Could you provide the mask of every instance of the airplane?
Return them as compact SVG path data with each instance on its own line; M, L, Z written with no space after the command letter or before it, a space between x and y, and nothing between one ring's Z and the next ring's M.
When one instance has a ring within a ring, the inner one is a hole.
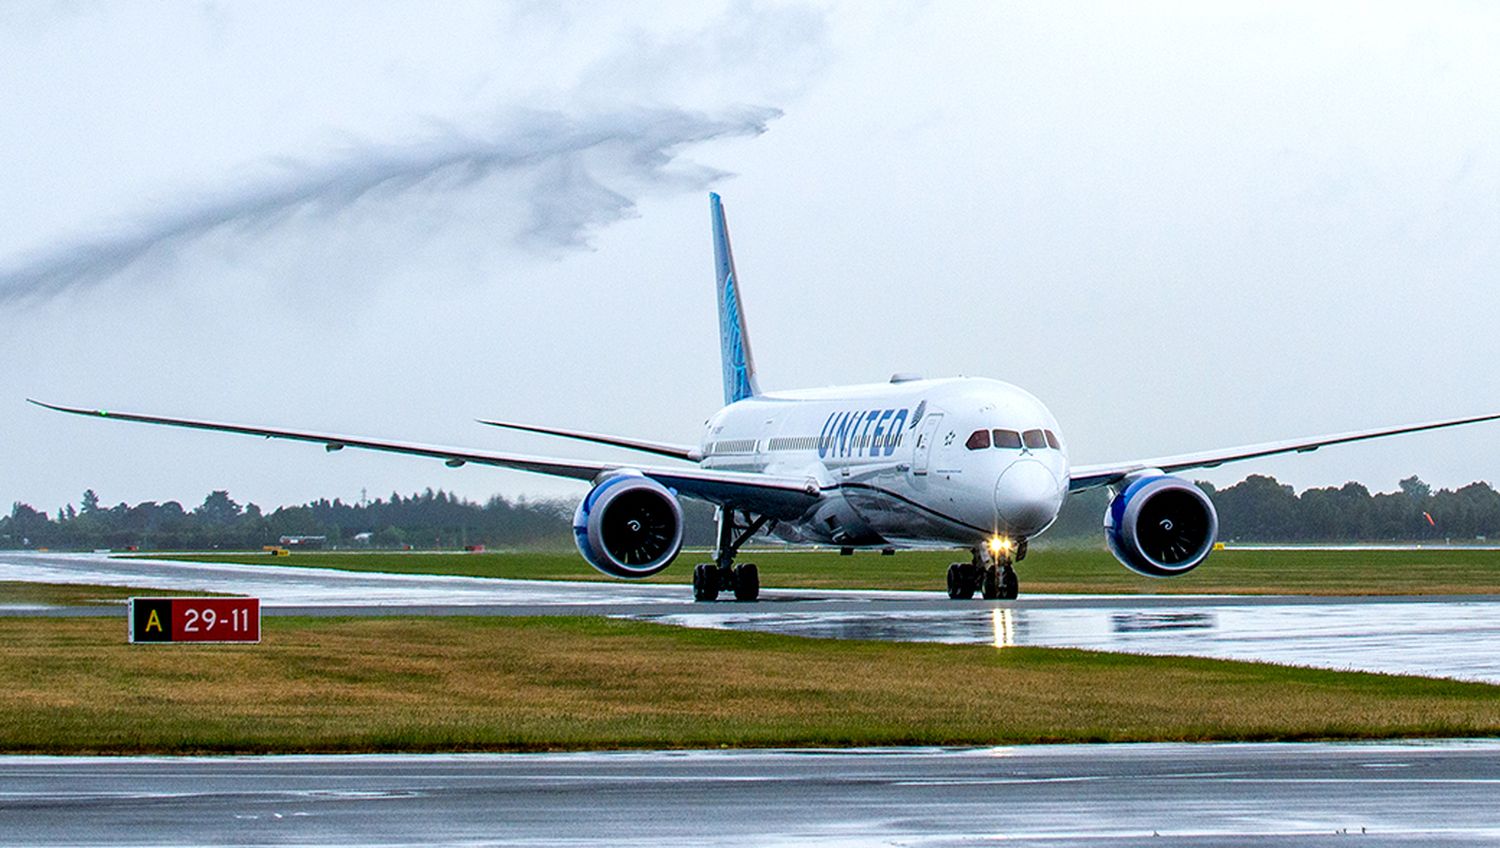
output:
M1498 413L1181 454L1073 467L1060 426L1042 401L1018 386L986 378L927 379L898 373L885 383L778 392L760 390L723 206L719 194L709 194L725 405L708 420L698 445L688 445L496 420L479 423L619 448L673 461L655 464L563 459L400 442L371 438L33 403L62 413L316 443L331 451L354 448L441 459L449 466L486 465L588 481L591 485L571 521L576 545L586 562L608 576L636 580L659 573L675 560L684 542L681 497L700 499L716 506L718 530L711 561L696 564L692 582L695 601L713 601L724 591L745 602L759 598L759 567L736 561L744 545L762 531L789 543L858 548L956 548L969 550L970 558L947 567L948 597L1010 600L1020 593L1014 565L1027 555L1029 544L1054 522L1068 494L1107 485L1113 492L1102 524L1108 549L1127 569L1152 577L1175 577L1191 571L1207 560L1217 536L1218 516L1208 495L1177 472L1375 438L1500 419Z

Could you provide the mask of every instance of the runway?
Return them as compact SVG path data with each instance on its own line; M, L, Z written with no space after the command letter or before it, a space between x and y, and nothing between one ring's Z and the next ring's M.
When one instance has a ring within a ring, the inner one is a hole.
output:
M999 843L1048 846L1149 845L1241 846L1327 845L1346 838L1359 845L1481 845L1500 839L1494 796L1500 787L1500 743L1459 741L1423 744L1163 745L1053 746L972 750L776 751L600 753L547 755L307 756L241 758L0 758L0 839L8 845L515 845L868 845L939 846Z
M1087 596L1027 595L1014 602L952 602L938 592L766 590L760 604L693 604L687 587L678 585L511 580L356 572L265 565L226 565L112 558L90 554L0 553L0 580L123 585L247 594L262 598L267 615L611 615L685 626L765 631L806 636L977 644L1071 647L1154 654L1176 654L1500 682L1500 597ZM71 610L7 608L0 598L0 615L57 614L124 615L119 608Z
M1389 744L1041 746L984 750L744 751L340 757L110 758L0 757L0 842L9 845L371 844L389 845L964 845L1001 841L1025 845L1323 845L1349 837L1369 845L1480 845L1500 840L1492 798L1500 789L1500 740ZM1500 598L1358 598L1026 596L1015 602L951 602L937 593L771 590L762 604L693 604L683 586L498 580L361 573L277 566L202 565L75 555L0 553L0 580L109 584L253 594L263 597L267 615L612 615L688 626L763 630L812 636L1017 645L1071 645L1109 650L1193 654L1449 676L1500 682ZM6 608L0 598L0 615L124 615L119 607L76 610Z
M0 580L127 586L251 595L260 598L265 607L358 607L463 606L529 603L546 606L563 604L592 606L622 603L683 603L682 587L642 584L499 580L467 577L373 573L275 565L207 564L131 558L115 558L102 554L0 552Z
M637 618L687 626L760 631L819 637L975 644L1069 647L1144 654L1196 656L1450 678L1500 683L1500 598L1288 598L1266 597L1215 598L1168 596L1147 604L1136 598L1114 596L1062 602L1057 597L939 609L904 609L877 603L864 610L640 613Z

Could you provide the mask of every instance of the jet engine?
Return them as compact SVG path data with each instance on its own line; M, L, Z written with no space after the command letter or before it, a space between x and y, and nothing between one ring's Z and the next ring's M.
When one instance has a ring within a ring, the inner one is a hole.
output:
M1105 513L1104 526L1107 543L1113 555L1130 570L1146 576L1171 577L1186 573L1204 561L1212 550L1218 529L1217 514L1209 498L1202 490L1185 480L1169 476L1153 475L1134 479L1111 501Z
M683 513L675 493L654 480L637 474L621 473L599 482L580 503L574 515L573 526L576 544L584 558L596 569L608 575L623 578L644 578L660 572L670 564L681 548L683 536Z

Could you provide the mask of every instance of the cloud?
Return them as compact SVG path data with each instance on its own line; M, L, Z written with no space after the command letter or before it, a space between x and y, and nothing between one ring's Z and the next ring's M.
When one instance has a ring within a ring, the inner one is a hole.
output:
M714 114L671 108L641 108L579 118L555 111L514 111L483 133L448 127L431 128L421 139L401 144L351 143L321 159L280 161L265 176L201 196L170 198L100 236L59 240L0 269L0 303L36 302L109 280L144 260L167 256L214 233L266 231L302 214L335 216L360 205L388 203L418 192L440 195L503 176L525 176L503 182L506 191L523 191L525 197L508 199L507 206L522 210L510 233L522 248L558 251L586 247L591 231L632 214L638 196L648 191L700 191L726 173L682 160L685 148L718 139L762 134L780 111L769 108L745 108Z

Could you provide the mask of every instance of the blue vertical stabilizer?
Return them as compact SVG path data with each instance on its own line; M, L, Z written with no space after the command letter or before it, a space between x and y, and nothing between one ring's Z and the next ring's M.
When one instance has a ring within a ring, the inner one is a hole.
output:
M759 394L759 390L728 232L720 196L711 192L710 199L715 259L716 289L718 303L724 400L726 405Z

